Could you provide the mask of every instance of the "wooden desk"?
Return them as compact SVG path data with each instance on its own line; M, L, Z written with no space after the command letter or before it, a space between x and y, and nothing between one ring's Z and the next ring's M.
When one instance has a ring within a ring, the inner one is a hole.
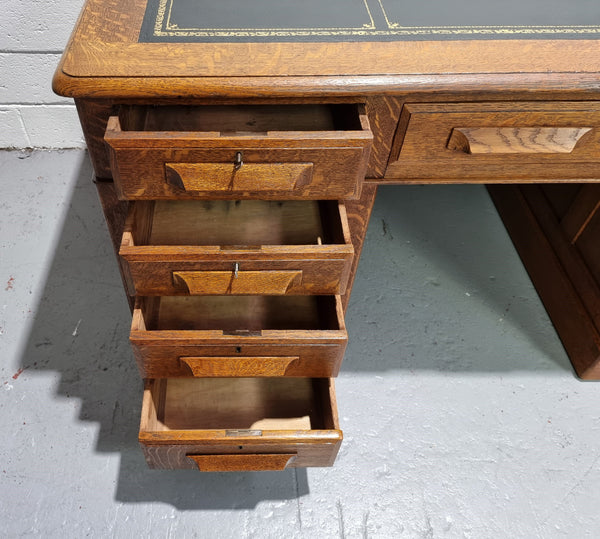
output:
M568 13L537 9L537 2L514 2L502 13L494 13L495 2L464 3L465 13L444 14L443 1L426 21L420 13L387 0L346 2L341 21L322 2L293 15L293 28L270 0L258 0L250 12L230 2L204 5L186 0L149 0L114 0L88 0L54 78L55 92L75 99L133 315L131 339L142 377L147 378L140 437L149 465L158 468L263 469L332 464L341 442L332 378L338 373L347 340L344 316L378 184L486 183L578 374L585 379L600 379L600 185L600 58L598 13L569 8Z

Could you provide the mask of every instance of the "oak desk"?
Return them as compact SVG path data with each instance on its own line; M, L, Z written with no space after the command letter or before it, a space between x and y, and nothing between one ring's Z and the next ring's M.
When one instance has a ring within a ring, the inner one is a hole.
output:
M600 379L600 247L600 98L600 10L591 3L539 2L462 2L449 8L440 0L427 3L427 12L390 0L362 0L302 3L169 0L88 0L56 72L53 90L75 99L133 315L131 339L142 377L146 379L140 438L149 464L154 467L257 470L332 464L341 442L332 378L338 374L347 339L344 316L378 184L485 182L580 377Z

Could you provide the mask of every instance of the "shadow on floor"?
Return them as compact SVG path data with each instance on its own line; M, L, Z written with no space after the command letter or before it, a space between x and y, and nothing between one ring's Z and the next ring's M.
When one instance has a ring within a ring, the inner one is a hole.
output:
M164 471L148 469L137 441L141 405L142 385L128 340L131 317L95 188L91 180L92 172L86 158L79 173L42 296L21 362L21 368L31 370L50 370L60 373L60 382L56 390L58 395L81 400L79 419L99 423L96 451L121 454L116 500L127 503L155 501L172 504L179 509L212 509L253 508L263 500L290 500L305 495L309 490L306 470L287 470L282 472L203 474L193 471Z
M79 173L42 296L21 362L22 369L57 371L61 376L57 394L81 400L80 419L99 423L97 451L121 454L116 500L127 503L157 501L171 504L180 509L254 508L261 500L283 500L296 499L310 492L306 470L260 473L201 474L190 471L154 471L147 468L137 442L142 390L142 385L128 341L130 314L95 188L90 179L93 173L86 159ZM431 245L428 254L450 269L458 278L485 281L486 273L474 274L472 265L464 254L456 256L455 248L461 247L460 240L449 241L434 219L439 213L427 209L411 212L398 209L398 198L381 197L378 212L389 214L387 225L388 240L401 229L426 236ZM383 362L369 360L369 351L375 344L367 340L359 362L354 354L344 363L344 370L375 371L407 368L390 356ZM479 365L464 363L461 368L468 371L509 370L514 366L502 362L500 354L498 361ZM367 284L357 284L357 294L350 306L355 309L369 294ZM453 238L468 230L471 225L465 218L460 221ZM526 331L528 312L514 318ZM502 304L506 300L488 291L490 301ZM426 362L416 361L424 368L445 368ZM569 368L563 359L556 364L563 368ZM370 282L377 282L378 276L375 272Z
M344 365L344 369L365 370L409 369L460 372L485 372L553 370L573 371L569 360L484 186L464 185L440 185L436 186L383 186L379 188L347 315L350 343ZM365 361L365 355L373 357L373 361Z

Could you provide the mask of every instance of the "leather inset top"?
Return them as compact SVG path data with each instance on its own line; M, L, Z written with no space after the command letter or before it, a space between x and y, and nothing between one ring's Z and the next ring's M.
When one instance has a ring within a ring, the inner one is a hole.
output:
M240 0L149 0L139 38L139 42L209 42L370 41L529 38L600 38L600 2L594 0L453 0L335 0Z

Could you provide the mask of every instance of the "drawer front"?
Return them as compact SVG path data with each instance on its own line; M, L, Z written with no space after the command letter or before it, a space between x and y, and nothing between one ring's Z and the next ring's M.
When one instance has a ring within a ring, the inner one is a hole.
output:
M301 377L334 377L338 375L347 341L337 343L288 345L278 344L249 344L247 340L233 338L231 344L211 345L206 344L161 346L136 342L133 345L134 353L142 378L209 377L271 377L278 376Z
M408 104L404 106L385 179L419 183L460 183L529 182L600 179L600 103L590 102L577 103L561 102L548 103L516 102L504 103Z
M285 118L289 113L279 107L265 119L259 114L250 118L244 116L234 123L228 123L227 118L235 114L236 107L219 107L218 112L223 115L225 127L204 119L203 107L190 107L191 111L200 110L198 121L184 121L181 129L166 131L148 130L148 126L158 129L178 128L177 122L128 120L128 114L110 117L105 137L110 148L112 172L120 198L133 199L217 198L222 199L257 198L304 198L315 199L352 198L359 195L368 160L372 139L364 106L344 106L332 115L329 107L322 106L331 118L323 119L327 114L318 113L311 125L298 125L297 111L288 125L274 114L279 113ZM168 107L174 116L187 114L185 108ZM309 106L309 121L312 111L320 107ZM182 131L194 128L199 131ZM338 119L343 114L349 118Z
M197 296L187 297L138 298L134 312L130 338L142 378L209 377L332 377L338 374L347 343L347 337L340 297L291 296L283 297L251 296Z
M224 201L207 204L200 202L133 202L124 230L120 253L127 263L133 295L265 294L269 295L298 294L336 295L345 293L353 258L353 249L344 205L336 202L280 202L247 201L237 204ZM208 245L185 245L206 241ZM191 232L191 221L199 231ZM285 206L293 206L288 212ZM223 245L233 242L237 245Z
M307 254L309 259L275 259L274 255L266 255L262 258L245 258L248 253L232 252L224 252L218 261L205 261L193 262L186 259L154 262L129 261L129 268L136 295L216 295L235 294L239 295L256 294L276 295L289 294L318 294L329 295L344 294L352 259L350 252L345 258L333 259L319 258L317 254Z
M255 471L280 470L290 467L319 466L332 466L343 438L339 427L333 382L328 379L245 379L206 379L184 380L162 379L146 380L139 437L149 467L165 469L197 469L201 471Z

